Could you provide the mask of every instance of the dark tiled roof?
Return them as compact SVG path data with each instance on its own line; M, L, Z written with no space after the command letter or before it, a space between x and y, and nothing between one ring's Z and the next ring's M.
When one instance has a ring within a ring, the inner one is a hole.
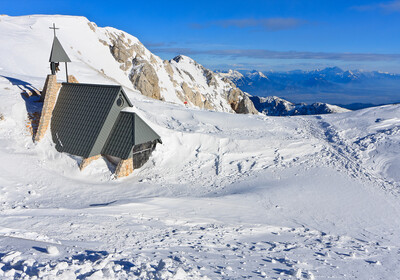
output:
M132 150L134 146L159 139L160 139L160 136L140 118L137 114L129 112L120 112L119 116L107 141L101 154L109 155L121 158L126 159L132 156Z
M111 110L115 107L115 101L120 93L126 97L123 92L121 86L64 83L61 88L53 113L51 123L51 128L53 140L56 144L57 150L84 157L90 157L95 145L101 145L99 152L103 146L97 142L100 132L108 134L111 130L115 120L110 121L108 132L104 127ZM117 118L119 110L113 114ZM129 99L126 101L130 104Z

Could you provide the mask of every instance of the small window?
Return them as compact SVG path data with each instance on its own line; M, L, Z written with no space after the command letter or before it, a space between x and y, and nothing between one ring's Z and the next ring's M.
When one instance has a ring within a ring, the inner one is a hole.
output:
M116 104L118 105L116 106L122 107L124 105L124 101L122 97L120 96L117 100Z

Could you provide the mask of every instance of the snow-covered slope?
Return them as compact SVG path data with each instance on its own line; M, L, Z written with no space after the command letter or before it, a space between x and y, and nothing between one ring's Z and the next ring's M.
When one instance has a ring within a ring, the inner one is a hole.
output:
M273 117L262 115L243 115L201 110L148 98L130 88L131 81L123 74L119 77L111 75L122 65L109 56L108 48L92 51L105 57L87 53L69 67L79 81L105 83L119 79L127 83L126 91L134 106L134 110L159 133L163 141L146 164L127 178L118 180L112 178L114 166L102 158L93 162L82 173L78 169L79 159L56 151L49 135L39 143L33 143L29 130L31 113L40 103L37 96L28 97L22 92L30 92L42 86L47 72L47 64L42 66L43 60L27 56L30 44L41 44L37 37L30 38L22 27L20 34L27 44L13 46L29 58L24 68L19 57L12 57L1 45L0 60L2 64L0 84L0 278L45 279L231 279L254 278L289 279L397 279L400 272L399 242L400 238L400 176L400 105L391 105L340 114L313 116ZM12 25L8 34L4 30L12 23L6 23L1 31L17 43L16 26ZM71 55L78 57L79 37ZM94 58L103 71L98 71L92 65Z
M322 114L339 113L348 112L349 110L342 108L338 106L324 103L314 103L309 105L304 103L296 104L275 96L264 97L252 96L250 98L258 111L266 115L273 116L281 116L304 115L313 115Z
M168 61L164 61L152 53L135 37L123 31L110 27L101 28L83 17L34 15L18 17L0 16L0 37L8 39L1 42L0 53L7 53L5 60L0 61L0 69L6 69L11 72L34 76L43 76L49 72L48 59L51 47L52 37L52 32L49 28L54 22L60 29L56 33L72 61L69 70L71 74L83 73L81 71L94 71L126 87L137 90L149 97L179 104L185 104L190 107L196 107L226 112L249 113L257 114L258 113L247 96L231 82L225 81L219 76L187 57L180 56ZM59 73L60 79L64 78L64 73Z
M126 91L135 104L135 110L159 132L163 141L145 166L124 180L112 180L112 165L101 158L80 173L77 158L56 152L49 136L38 144L33 144L27 128L27 110L37 104L34 97L26 98L20 91L32 87L27 83L0 77L0 111L4 117L0 122L0 183L2 203L0 207L0 277L54 277L68 279L80 278L143 279L207 279L235 279L244 277L297 278L354 278L395 279L399 272L398 241L400 237L399 175L400 105L388 106L341 114L319 116L282 118L231 114L189 109L181 106L150 100L132 91Z

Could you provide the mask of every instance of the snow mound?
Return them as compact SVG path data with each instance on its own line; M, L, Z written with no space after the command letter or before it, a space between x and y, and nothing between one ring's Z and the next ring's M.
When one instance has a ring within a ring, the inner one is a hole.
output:
M54 255L54 256L59 254L59 251L56 246L47 246L46 250L49 255Z

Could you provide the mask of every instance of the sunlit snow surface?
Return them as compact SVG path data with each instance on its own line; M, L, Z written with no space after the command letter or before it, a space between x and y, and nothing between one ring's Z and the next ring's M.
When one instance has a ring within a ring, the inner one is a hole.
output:
M113 166L100 158L80 173L78 158L56 152L49 133L42 142L35 144L27 128L27 112L38 105L36 96L28 98L20 93L32 87L42 89L47 64L40 70L18 69L2 50L0 69L0 112L4 117L0 124L0 278L95 279L230 279L252 278L287 279L397 279L400 272L400 205L399 201L400 161L400 104L340 114L303 117L275 117L240 115L190 109L183 106L148 99L126 87L127 93L134 105L133 109L159 133L163 141L146 164L126 179L113 180ZM79 62L73 73L80 81L109 83L118 81L119 74L113 74L114 80L109 80L92 67ZM106 71L118 71L117 65L108 67Z

